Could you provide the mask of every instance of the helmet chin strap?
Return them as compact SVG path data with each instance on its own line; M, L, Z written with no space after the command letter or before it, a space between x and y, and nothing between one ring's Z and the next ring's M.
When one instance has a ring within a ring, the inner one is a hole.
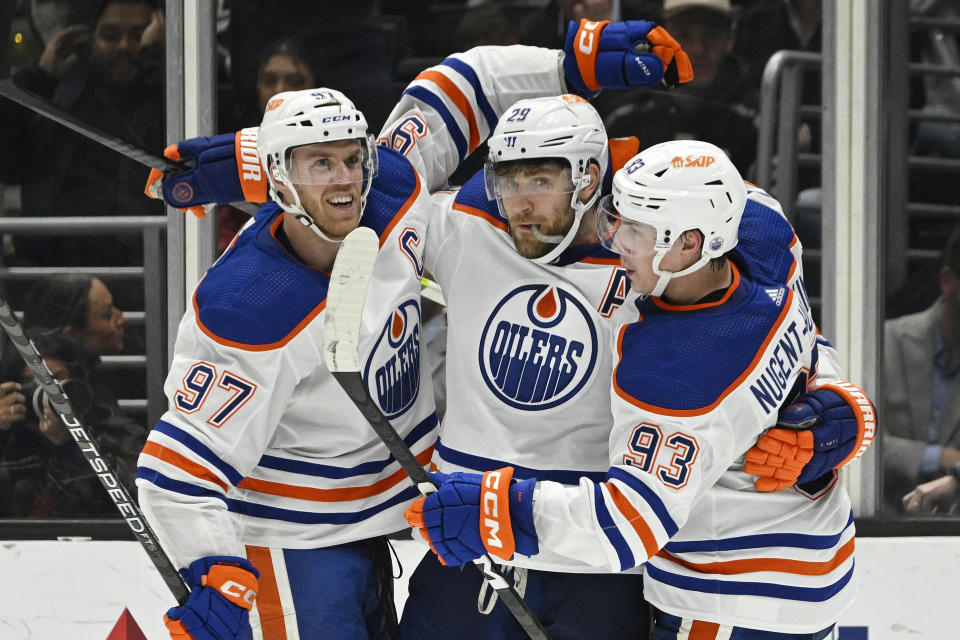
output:
M564 236L546 236L533 229L532 233L539 241L557 245L545 255L537 258L532 258L533 262L540 264L549 264L558 259L571 243L579 230L582 218L586 211L593 207L600 195L600 189L595 189L593 194L586 203L579 202L577 198L581 188L577 188L572 197L574 209L574 218L570 227Z
M301 209L301 213L295 213L296 219L304 226L314 232L317 236L326 241L332 243L339 244L343 242L343 238L337 239L331 238L322 231L312 218Z
M666 287L673 278L687 275L699 269L709 261L708 257L701 256L697 262L678 272L664 271L660 271L660 264L663 258L669 249L664 249L657 252L652 263L652 271L659 276L656 284L654 288L648 295L652 297L661 297Z
M298 222L309 229L320 238L325 241L336 244L341 244L345 238L333 238L324 233L313 219L303 208L296 188L291 184L286 184L287 188L293 195L293 204L287 204L280 201L280 198L274 198L275 202L285 211L293 214ZM366 199L369 189L369 180L367 185L361 194L360 201L360 211L364 211Z

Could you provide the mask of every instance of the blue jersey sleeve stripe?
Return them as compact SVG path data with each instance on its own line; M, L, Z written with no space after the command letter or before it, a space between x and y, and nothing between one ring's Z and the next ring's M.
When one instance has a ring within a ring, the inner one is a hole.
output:
M636 566L636 562L628 544L615 524L606 506L602 489L600 484L594 484L594 498L596 518L602 530L617 553L620 564L620 570L624 571Z
M458 153L461 160L467 156L468 149L467 142L463 135L460 126L440 97L425 87L419 86L413 86L404 91L404 94L410 95L433 108L440 116L445 123L447 131L457 147Z
M221 471L235 487L243 480L244 476L237 471L231 466L218 457L215 453L197 439L183 430L161 419L153 429L158 432L164 434L180 443Z
M367 462L348 468L290 459L265 454L258 463L260 467L300 474L335 479L339 479L378 473L397 460L392 456L386 459ZM432 414L419 423L403 440L411 448L422 439L432 434L438 423L436 414Z
M506 461L483 457L458 451L446 446L438 439L435 445L436 450L442 459L453 464L470 469L477 472L487 472L509 466L514 468L514 478L518 480L533 478L552 481L567 485L578 485L581 478L585 477L594 482L602 482L606 474L602 472L592 472L572 470L537 469L515 465Z
M669 537L673 537L679 529L662 500L648 487L641 481L629 473L621 469L614 467L607 472L607 480L614 479L621 482L638 495L651 507Z
M818 550L830 549L838 545L842 537L849 527L853 525L853 516L852 511L847 523L841 531L834 535L819 535L780 533L772 534L761 534L713 540L672 542L665 545L665 550L672 554L696 552L708 552L756 549L770 547L785 547Z
M489 103L476 73L471 66L463 61L453 57L448 57L440 64L454 70L466 79L471 85L474 91L476 101L482 112L487 122L488 127L491 132L495 129L498 120L498 116Z
M359 523L392 507L412 501L420 495L419 490L411 486L385 501L362 510L343 512L309 512L276 507L232 499L227 500L229 511L254 517L306 524L325 524L342 525Z
M852 577L854 568L852 562L850 568L838 581L823 587L803 587L764 582L746 582L698 578L680 575L663 570L652 563L646 563L644 570L647 578L684 590L715 594L760 596L807 602L824 602L837 594L845 587Z
M228 502L223 494L202 487L178 480L172 479L149 467L139 466L137 470L136 478L142 479L163 489L177 493L197 497L210 497L219 499Z

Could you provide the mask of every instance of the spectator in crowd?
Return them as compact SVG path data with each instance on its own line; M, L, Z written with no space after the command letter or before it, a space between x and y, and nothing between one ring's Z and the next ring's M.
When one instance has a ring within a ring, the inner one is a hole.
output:
M495 3L489 3L474 7L467 11L461 19L455 33L455 51L465 51L476 46L485 45L507 45L520 44L520 37L516 23L504 7Z
M230 0L230 22L226 34L226 44L230 52L235 93L239 96L250 95L254 89L253 83L257 77L258 52L269 43L282 37L297 36L308 42L314 69L319 72L313 85L336 87L350 95L366 116L372 130L379 130L395 101L392 86L394 62L389 41L377 19L377 3L373 0L353 0L347 3L331 0L315 0L309 3L298 0L273 0L267 12L261 0Z
M89 23L71 25L52 37L36 64L16 70L13 82L67 110L92 125L146 148L156 148L163 141L161 46L164 24L156 0L106 0L100 2ZM22 184L22 214L29 216L59 216L161 214L162 208L142 196L142 166L47 119L32 114L6 101L0 108L0 133L5 141L0 157L0 171L7 180ZM25 263L39 265L129 265L142 263L142 242L136 234L113 237L110 252L103 252L103 237L22 236L14 239L16 257Z
M73 441L65 425L49 406L44 405L44 394L33 381L33 374L9 342L0 369L0 376L4 381L0 386L0 480L4 500L0 502L0 515L7 517L108 517L116 514L112 503L86 459ZM89 382L89 372L83 364L78 345L61 331L36 329L31 332L34 342L54 377L60 382L79 418L88 428L100 452L116 471L120 480L128 489L133 490L136 457L145 440L145 429L119 414L94 393Z
M97 398L118 412L117 397L129 397L138 395L129 391L129 386L134 383L129 376L113 376L99 368L101 356L123 353L126 321L123 313L114 304L111 292L102 280L91 276L71 274L50 277L35 284L28 294L24 306L24 324L28 330L38 327L55 329L63 333L77 345L77 355L85 369Z
M640 137L640 148L675 139L696 139L710 142L724 149L742 174L749 175L755 157L757 136L754 120L758 101L758 91L750 84L748 67L745 61L733 53L737 32L730 0L664 0L662 8L664 26L681 44L690 56L694 71L694 79L676 90L619 92L605 97L605 124L610 135L616 137L634 135Z
M266 45L260 54L256 70L256 84L238 106L239 111L232 126L219 127L226 130L234 130L250 126L258 126L270 97L284 91L300 90L316 86L316 74L306 43L298 37L285 37Z
M943 477L955 471L960 460L960 360L960 227L956 227L948 240L939 273L940 298L926 310L887 321L885 327L885 356L883 382L883 420L886 430L883 446L884 496L888 509L898 509L902 503L910 511L928 503L920 499L930 488L921 486L930 481L941 479L940 485L949 484ZM907 500L903 497L916 487Z
M246 100L241 101L237 115L233 117L233 124L227 125L226 130L234 130L252 126L257 126L262 119L268 101L272 96L284 91L295 91L317 86L315 73L305 42L295 37L287 37L267 45L262 52L257 69L255 91L251 92ZM248 213L228 205L220 205L217 209L217 254L222 253L239 230L250 218Z

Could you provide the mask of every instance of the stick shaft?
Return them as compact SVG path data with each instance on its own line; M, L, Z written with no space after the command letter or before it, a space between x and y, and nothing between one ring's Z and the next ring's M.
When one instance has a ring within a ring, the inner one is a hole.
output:
M167 555L163 551L156 536L133 498L120 481L111 466L101 455L87 428L81 421L67 398L51 374L34 344L30 341L6 300L0 294L0 324L32 372L79 448L135 537L143 547L178 602L183 605L189 595L189 591Z

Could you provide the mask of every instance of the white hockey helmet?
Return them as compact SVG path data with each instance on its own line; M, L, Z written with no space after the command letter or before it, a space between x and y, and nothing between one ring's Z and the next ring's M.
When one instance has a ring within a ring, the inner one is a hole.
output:
M654 145L640 153L614 174L612 194L602 198L597 222L601 243L614 252L629 255L654 254L652 269L659 277L656 287L649 295L660 296L671 278L694 272L711 260L733 249L737 245L739 224L746 202L746 187L738 170L722 150L707 142L692 140L679 140ZM659 265L664 256L684 232L693 229L699 230L703 235L702 253L698 262L678 272L661 271Z
M292 155L295 148L313 144L357 139L361 146L362 180L360 210L363 211L372 181L378 170L378 159L374 137L368 133L366 118L343 93L329 87L277 93L268 101L257 139L258 151L266 169L270 187L270 196L284 210L294 214L301 223L328 241L339 241L326 236L302 207L295 184L330 184L342 182L328 172L325 176L293 172ZM292 193L293 202L285 202L276 191L279 184Z
M599 182L603 180L608 164L608 141L601 117L590 103L574 94L519 100L500 118L488 142L489 152L485 167L485 181L488 198L497 202L501 215L507 217L502 201L504 189L497 181L494 169L498 163L534 159L555 159L567 162L571 169L572 192L570 204L574 211L574 222L564 236L537 236L540 241L557 245L549 252L533 261L544 264L552 262L567 248L579 229L581 218L596 202L601 190L599 184L588 202L578 202L580 191L590 185L590 164L599 166Z

